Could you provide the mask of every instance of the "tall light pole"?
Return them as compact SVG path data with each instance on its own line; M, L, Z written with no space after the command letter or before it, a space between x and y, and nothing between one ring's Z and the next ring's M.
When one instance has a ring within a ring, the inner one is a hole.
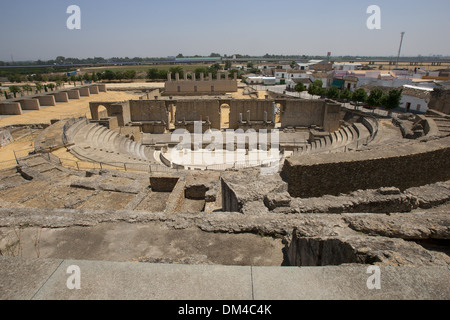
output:
M396 63L396 68L398 68L399 59L401 51L403 39L405 32L401 32L401 39L399 48L398 55Z

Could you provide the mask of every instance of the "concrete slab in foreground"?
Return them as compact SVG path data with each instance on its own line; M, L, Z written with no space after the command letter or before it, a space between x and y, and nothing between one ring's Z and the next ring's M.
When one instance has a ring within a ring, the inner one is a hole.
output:
M372 274L367 273L367 266L359 265L316 267L266 267L203 265L171 265L122 262L40 259L0 258L0 299L26 300L30 299L45 300L131 300L309 300L366 299L381 300L402 299L425 300L450 299L450 270L446 267L380 267L380 281L381 289L367 289L367 280ZM75 274L67 273L68 266L78 266L80 271L80 289L68 289L67 280Z

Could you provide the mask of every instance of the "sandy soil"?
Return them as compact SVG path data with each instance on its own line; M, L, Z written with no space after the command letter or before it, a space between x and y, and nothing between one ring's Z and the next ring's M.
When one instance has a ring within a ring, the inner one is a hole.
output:
M21 115L8 117L0 120L0 127L8 125L17 124L49 123L53 119L62 119L76 117L86 116L90 117L89 102L96 101L122 101L136 98L136 95L125 92L110 91L110 92L96 94L89 97L83 97L78 100L71 100L66 103L59 103L55 106L49 107L45 107L38 111L27 112Z
M49 123L53 119L64 119L68 118L86 116L90 118L89 102L96 101L122 101L132 99L137 97L136 95L128 92L109 91L109 92L93 95L89 97L83 97L78 100L71 100L66 103L59 103L55 106L49 107L45 107L38 111L33 111L20 115L8 117L0 120L0 127L11 125L26 124ZM15 160L14 151L18 157L26 156L28 152L33 149L35 135L30 135L0 149L0 169L8 168L15 165ZM64 149L64 158L73 159Z

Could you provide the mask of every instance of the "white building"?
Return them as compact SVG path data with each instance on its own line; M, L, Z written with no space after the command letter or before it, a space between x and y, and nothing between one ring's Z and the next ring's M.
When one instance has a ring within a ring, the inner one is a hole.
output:
M274 73L275 78L277 79L277 83L282 84L286 84L288 80L301 79L308 79L312 73L310 72L300 70L296 70L290 69L292 70L282 69L276 69Z
M333 65L333 69L337 71L347 71L356 70L362 66L360 63L334 63Z
M420 87L408 85L404 85L402 95L400 107L406 111L404 112L409 112L426 113L428 109L428 103L430 102L431 92L433 89L425 87Z
M307 90L312 83L310 79L308 78L300 78L296 79L291 79L287 80L286 84L286 88L291 91L294 91L297 84L299 83L303 83L304 86L306 90Z
M276 83L276 79L275 77L257 76L250 76L246 79L246 83L249 84L254 84L271 85L275 85Z
M327 88L331 85L333 77L333 75L332 73L320 72L315 72L310 75L309 79L313 82L316 80L318 80L322 81L322 86L323 88Z

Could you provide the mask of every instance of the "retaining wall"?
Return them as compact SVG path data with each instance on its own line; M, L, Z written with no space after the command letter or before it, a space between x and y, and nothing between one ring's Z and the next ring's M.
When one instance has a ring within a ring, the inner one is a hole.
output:
M382 150L374 150L334 154L332 158L326 154L307 155L295 156L285 161L282 173L283 178L288 182L288 189L291 196L296 197L316 197L328 194L337 195L363 189L371 189L383 187L396 187L402 190L412 187L420 186L450 179L450 137L422 143L418 142L414 144L394 147Z
M22 110L40 110L40 104L38 99L24 99L26 100L21 100L20 102Z
M54 106L56 105L56 101L54 96L52 95L43 95L45 96L40 96L36 98L39 99L40 106Z
M71 91L67 91L67 92L69 99L80 99L80 94L79 90L69 90Z
M21 105L19 102L2 102L4 103L0 103L0 115L20 115L22 114L22 110Z

